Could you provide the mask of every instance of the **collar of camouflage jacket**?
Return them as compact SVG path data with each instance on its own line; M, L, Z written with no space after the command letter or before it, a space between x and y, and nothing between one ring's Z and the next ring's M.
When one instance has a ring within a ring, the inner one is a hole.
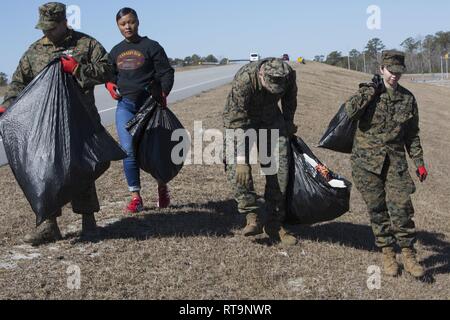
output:
M57 47L62 46L67 43L71 41L73 36L73 30L69 28L65 36L61 42L57 44L55 44L48 39L48 38L44 36L41 40L40 43L44 46L53 46Z
M399 84L396 90L391 89L393 90L392 91L390 95L389 92L387 92L385 93L392 103L393 102L398 102L403 100L404 98L403 89Z

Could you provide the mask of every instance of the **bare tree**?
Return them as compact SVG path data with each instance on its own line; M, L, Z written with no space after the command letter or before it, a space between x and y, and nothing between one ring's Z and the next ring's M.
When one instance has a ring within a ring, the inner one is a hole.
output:
M409 37L400 44L404 49L406 54L406 61L407 69L411 71L412 70L417 70L417 51L420 47L421 46L421 42L411 37Z
M352 64L353 61L354 68L357 72L359 69L359 67L361 59L361 52L360 52L356 49L354 49L350 51L349 56Z
M427 58L428 60L429 72L432 73L433 71L433 57L436 53L436 40L434 36L432 35L427 35L422 42L422 45L424 50L424 54Z
M380 55L381 51L385 49L385 46L382 41L378 38L377 38L370 39L365 48L366 49L365 53L366 53L368 69L369 72L376 73L378 69L378 63L380 59Z

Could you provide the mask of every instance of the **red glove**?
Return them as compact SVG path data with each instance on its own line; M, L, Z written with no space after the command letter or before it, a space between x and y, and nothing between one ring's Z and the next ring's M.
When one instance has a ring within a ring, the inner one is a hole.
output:
M71 56L62 56L61 58L61 62L63 69L64 72L69 74L73 74L79 65L75 58L74 58Z
M428 175L428 173L425 167L424 166L420 166L417 171L417 174L420 180L420 182L424 182L426 179Z
M117 85L111 82L107 82L105 85L105 86L109 92L111 96L114 100L120 100L121 98L120 94L118 94L118 89Z
M0 116L2 116L5 111L6 113L6 108L5 107L0 105Z

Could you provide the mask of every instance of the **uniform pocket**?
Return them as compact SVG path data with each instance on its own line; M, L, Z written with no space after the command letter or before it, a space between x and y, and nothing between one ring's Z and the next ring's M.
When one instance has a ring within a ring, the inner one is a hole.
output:
M397 112L396 112L393 117L394 121L400 124L406 123L408 121L413 118L413 116L412 112L409 112L405 110L401 110Z
M405 104L398 106L393 116L393 120L398 123L402 124L408 121L412 118L413 118L413 111L412 104L413 103L409 102Z

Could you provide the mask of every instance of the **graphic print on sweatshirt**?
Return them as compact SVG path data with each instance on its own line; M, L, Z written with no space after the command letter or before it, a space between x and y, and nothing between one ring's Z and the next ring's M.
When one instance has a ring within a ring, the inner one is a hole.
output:
M140 68L144 65L145 61L145 57L144 54L137 50L127 50L122 53L118 56L116 64L117 64L118 69L123 70L136 70Z

